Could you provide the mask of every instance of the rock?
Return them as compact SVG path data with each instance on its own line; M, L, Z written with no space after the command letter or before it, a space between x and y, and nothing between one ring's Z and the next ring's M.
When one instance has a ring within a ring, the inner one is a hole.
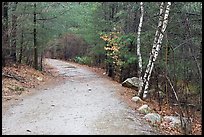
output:
M141 85L142 87L142 81L140 80L138 79L140 78L134 77L130 78L127 78L122 84L122 86L131 88L136 89L138 89Z
M133 96L131 100L135 102L139 102L137 101L141 102L143 101L139 98L141 97L136 96L134 98Z
M25 131L30 132L32 131L28 129Z
M139 109L136 109L141 113L146 114L150 113L151 110L148 105L144 104L146 105L142 105Z
M44 78L38 77L37 76L37 80L42 81L43 79Z
M172 126L175 126L176 124L180 124L180 118L176 116L164 116L162 120L163 121L168 123Z
M164 116L162 121L165 122L169 123L169 126L173 128L180 128L181 126L181 121L179 116ZM182 128L186 128L186 130L188 133L191 132L192 126L192 119L190 119L183 117L182 120Z
M161 121L161 116L157 113L149 113L145 115L144 118L149 121L150 121L151 124L160 123Z
M169 123L170 126L174 128L175 127L180 127L181 125L180 117L176 116L164 116L162 121Z

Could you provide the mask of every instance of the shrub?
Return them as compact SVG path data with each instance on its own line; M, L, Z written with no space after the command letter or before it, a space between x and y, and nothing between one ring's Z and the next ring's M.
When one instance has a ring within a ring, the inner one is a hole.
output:
M80 57L78 56L76 57L75 57L74 61L80 64L91 65L92 63L92 58L87 56Z

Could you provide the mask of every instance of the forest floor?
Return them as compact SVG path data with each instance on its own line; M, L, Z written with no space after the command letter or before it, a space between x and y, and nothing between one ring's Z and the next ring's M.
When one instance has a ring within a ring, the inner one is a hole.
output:
M74 63L56 62L52 60L48 63L44 63L44 72L37 71L32 68L25 65L16 65L3 68L2 89L2 120L2 133L5 134L181 134L177 129L171 129L167 126L150 127L148 123L145 123L141 114L139 114L136 109L142 104L137 104L131 101L131 98L135 95L135 91L131 89L123 87L118 83L114 81L109 77L102 74L106 71L102 69L85 66ZM165 105L161 106L162 110L158 112L158 104L155 100L147 101L148 105L162 115L167 115L174 114L176 110L170 109ZM197 135L201 134L201 114L196 112L192 132ZM67 109L71 109L68 113ZM50 66L49 63L53 65Z

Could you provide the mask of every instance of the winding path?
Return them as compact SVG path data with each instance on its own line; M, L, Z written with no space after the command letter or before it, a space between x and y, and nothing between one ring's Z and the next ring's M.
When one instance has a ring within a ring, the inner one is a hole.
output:
M46 59L46 62L58 69L59 73L67 79L63 83L46 89L42 89L31 96L27 96L20 102L10 107L8 111L4 114L2 114L2 134L18 134L24 135L28 134L41 135L68 135L75 134L73 135L84 134L90 135L97 134L113 134L117 135L126 134L138 135L145 134L160 134L153 129L142 119L141 115L131 109L115 95L118 89L122 90L123 88L120 84L116 84L112 81L102 76L100 76L84 67L79 67L71 63L65 63L67 62L51 59Z

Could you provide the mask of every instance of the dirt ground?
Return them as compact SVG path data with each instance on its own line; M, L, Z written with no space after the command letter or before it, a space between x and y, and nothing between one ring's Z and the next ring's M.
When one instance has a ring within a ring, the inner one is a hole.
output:
M23 65L16 67L7 67L2 72L11 72L15 74L14 76L20 76L23 78L19 80L13 78L3 77L2 82L3 87L2 98L2 133L6 135L7 134L57 134L104 134L131 134L135 135L146 134L181 134L176 130L174 130L163 127L156 128L151 126L142 119L143 115L138 113L136 109L143 104L131 102L131 98L135 95L135 91L133 89L122 87L120 83L114 81L104 73L104 69L90 67L71 62L60 61L51 59L44 60L44 69L43 73ZM199 117L193 126L195 134L201 134L201 123L200 125ZM170 114L174 112L170 111L167 106L162 106L162 111L156 111L161 114ZM152 108L156 110L159 104L154 101L147 101L146 103Z
M18 97L18 101L11 104L6 110L3 106L2 125L2 132L4 135L13 134L32 134L37 135L41 134L48 135L59 134L63 135L80 134L129 134L137 135L146 134L162 134L147 123L142 117L142 115L132 109L120 99L118 92L126 89L118 83L106 78L106 76L99 75L90 70L86 67L61 61L50 59L45 60L56 69L57 75L64 77L64 81L56 78L55 85L40 86L33 89L29 95ZM5 104L4 100L3 104Z

